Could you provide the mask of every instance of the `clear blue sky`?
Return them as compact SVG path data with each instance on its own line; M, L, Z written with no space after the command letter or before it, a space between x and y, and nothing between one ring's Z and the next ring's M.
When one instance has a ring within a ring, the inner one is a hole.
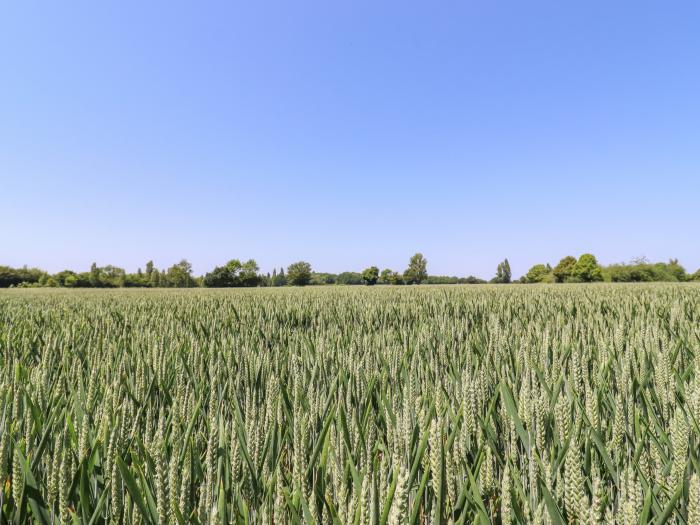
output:
M425 253L430 273L492 276L499 261L507 256L517 277L538 261L555 263L564 255L592 252L605 264L644 255L655 261L677 256L690 272L700 268L700 3L619 1L552 2L323 2L9 2L0 9L0 264L40 266L54 272L66 268L87 270L91 262L119 265L133 272L150 258L163 268L186 256L199 274L232 258L255 258L265 272L303 258L320 271L360 270L371 264L401 270L416 250Z

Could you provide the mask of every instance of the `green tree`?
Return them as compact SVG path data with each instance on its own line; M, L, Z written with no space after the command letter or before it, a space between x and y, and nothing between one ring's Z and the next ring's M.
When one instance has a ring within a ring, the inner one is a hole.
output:
M244 263L237 259L232 259L221 267L216 267L210 272L205 275L202 281L203 286L208 287L224 287L257 286L261 280L258 274L259 268L256 262L252 258Z
M506 258L503 262L503 282L506 283L510 283L511 281L512 274L508 259Z
M572 274L577 279L583 282L591 282L602 281L603 279L602 271L595 257L591 254L582 254L574 266Z
M287 271L287 278L290 285L297 286L304 286L310 283L312 270L309 262L299 261L288 266Z
M168 285L174 287L194 287L195 282L192 276L192 266L187 260L183 259L178 263L173 265L167 270L166 279Z
M151 275L153 271L154 265L152 260L149 260L146 264L146 275L150 278Z
M250 259L241 265L239 277L241 282L241 285L247 287L252 287L256 286L260 283L259 268L255 260Z
M504 261L498 264L497 269L496 276L490 281L493 283L502 284L506 284L511 282L511 276L512 278L511 269L507 257Z
M688 275L684 267L679 263L678 259L670 259L668 264L666 265L667 271L673 275L679 282L682 282L688 280Z
M362 278L363 282L367 285L374 285L377 283L379 276L379 270L376 266L372 266L362 271Z
M336 276L335 280L335 284L344 285L359 285L363 283L363 279L361 274L357 272L342 272Z
M284 272L284 268L280 268L280 272L279 273L273 272L272 285L273 286L277 287L284 286L287 284L287 279Z
M337 280L339 276L335 274L329 273L324 273L312 272L310 284L315 285L323 285L336 284L336 280Z
M54 280L58 283L58 286L66 286L70 287L75 286L77 280L77 276L74 271L68 270L63 271L59 272L52 276Z
M93 262L90 269L90 275L89 282L92 287L97 287L102 286L101 278L101 274L100 270L95 262Z
M388 275L388 280L389 284L394 285L401 285L405 284L404 280L401 275L397 272L392 272Z
M22 283L38 283L44 277L43 281L45 282L48 277L45 272L36 268L27 268L26 266L21 268L13 268L6 266L0 266L0 288L19 285Z
M561 259L557 265L553 270L553 274L556 282L561 283L568 281L573 275L573 269L577 262L576 258L572 256L566 256Z
M237 269L233 270L231 268L230 262L225 265L220 267L216 267L205 275L203 279L203 287L229 287L240 286L240 282L237 273ZM240 262L236 261L240 266Z
M153 269L150 275L149 282L149 286L155 288L159 286L160 274L159 270L155 269Z
M390 284L390 278L393 273L394 273L391 269L385 268L387 269L382 270L379 277L379 281L378 282L382 284Z
M545 281L550 272L545 264L536 264L528 271L524 279L524 282L529 283L540 283Z
M427 271L427 261L421 253L417 253L411 257L408 268L404 271L404 281L408 284L419 284L427 279L428 276Z

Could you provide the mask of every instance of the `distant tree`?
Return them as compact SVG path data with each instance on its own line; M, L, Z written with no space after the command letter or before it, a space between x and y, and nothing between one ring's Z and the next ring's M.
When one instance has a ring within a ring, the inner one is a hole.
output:
M240 271L240 277L241 285L247 287L255 287L260 283L259 268L255 260L251 259L242 264Z
M382 270L380 274L378 282L382 284L390 284L390 278L393 273L394 273L391 269L385 268L387 269Z
M379 270L376 266L372 266L362 271L362 278L363 282L367 285L374 285L377 283L379 276Z
M335 279L335 284L346 285L359 285L363 283L363 279L361 274L357 272L341 272Z
M664 282L683 282L692 278L679 263L677 259L672 259L667 263L651 263L645 258L638 258L627 264L612 264L602 268L603 280L613 282L649 282L653 281Z
M579 257L579 259L574 266L572 276L582 282L588 282L603 281L603 276L602 271L595 257L591 254L584 254Z
M690 276L690 280L695 281L700 281L700 269L697 270L697 271Z
M279 273L273 273L273 280L272 285L276 287L283 286L287 285L287 279L284 272L284 268L281 268Z
M528 271L524 279L524 282L529 283L540 283L545 281L550 272L549 268L543 264L536 264Z
M36 268L27 268L26 266L21 268L14 268L6 266L0 266L0 288L20 285L21 283L32 284L38 284L43 277L44 282L48 278L46 272L43 271Z
M94 262L88 273L81 274L80 279L76 282L75 286L101 287L121 287L126 285L126 273L124 269L112 265L108 265L104 267L98 267ZM58 286L63 286L64 277L61 275L67 272L77 275L71 272L67 270L52 277Z
M392 271L390 275L388 276L388 280L389 284L394 285L401 285L405 284L405 282L401 275L397 272Z
M192 266L187 260L183 259L179 263L175 264L168 269L166 275L167 285L174 287L194 287L195 282L192 276Z
M310 284L313 285L326 285L335 284L339 276L335 274L322 272L312 272Z
M125 287L145 287L149 285L149 280L148 276L139 269L136 273L127 273L125 276Z
M150 277L153 271L154 265L152 260L149 260L146 264L146 275Z
M77 274L70 270L66 270L59 272L52 276L56 282L58 286L66 286L73 287L77 282Z
M202 281L203 286L208 287L224 287L257 286L261 280L258 274L259 268L256 262L252 259L242 263L237 259L233 259L221 267L216 267L210 272L205 275Z
M203 286L211 288L228 287L238 286L239 284L237 275L231 275L225 264L225 266L220 267L216 267L205 275L203 279Z
M511 271L508 259L506 258L504 261L498 264L497 269L496 276L490 281L493 283L502 284L506 284L511 282Z
M411 257L408 268L404 271L404 281L408 284L419 284L426 280L428 276L427 271L427 261L421 253L417 253Z
M573 275L573 269L577 262L576 258L572 256L566 256L560 260L556 267L552 271L556 282L561 283L568 281Z
M90 269L90 279L89 279L91 287L97 287L102 286L100 271L95 262L93 262Z
M310 283L312 270L309 262L299 261L288 266L287 271L287 278L290 285L297 286L304 286Z
M684 267L679 263L678 259L670 259L668 264L666 265L667 271L673 275L680 283L689 279L689 277Z
M427 284L460 284L460 278L455 276L437 276L429 275L425 282Z

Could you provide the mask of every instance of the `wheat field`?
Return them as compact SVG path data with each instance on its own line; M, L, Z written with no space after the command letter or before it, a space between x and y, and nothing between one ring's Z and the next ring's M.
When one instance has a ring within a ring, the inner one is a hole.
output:
M12 290L0 292L0 523L25 523L307 523L340 524L673 523L700 525L700 427L700 285L603 285L358 287L233 290L120 290L110 291Z

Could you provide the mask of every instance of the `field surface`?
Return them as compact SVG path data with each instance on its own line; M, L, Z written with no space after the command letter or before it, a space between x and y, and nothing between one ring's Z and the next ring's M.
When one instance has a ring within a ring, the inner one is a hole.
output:
M674 523L700 525L700 457L700 285L603 285L329 288L300 289L117 291L6 290L0 293L0 523L335 523L340 524L471 523Z

